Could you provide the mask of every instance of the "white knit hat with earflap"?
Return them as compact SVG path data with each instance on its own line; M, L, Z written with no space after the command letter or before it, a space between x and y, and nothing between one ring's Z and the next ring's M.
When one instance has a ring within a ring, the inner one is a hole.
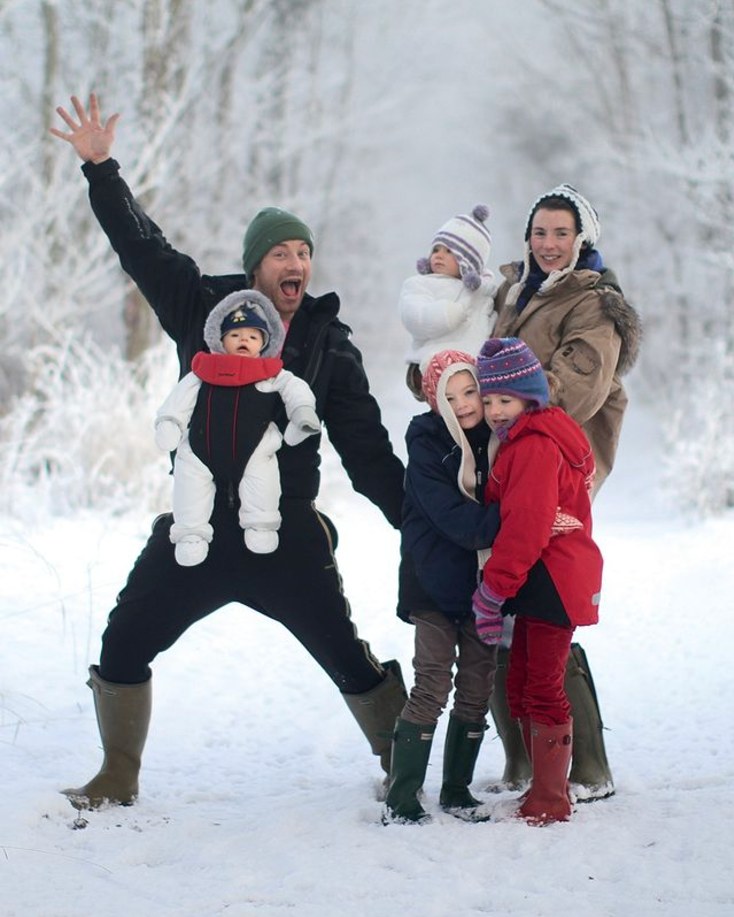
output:
M483 277L487 275L487 266L491 250L491 234L484 224L489 215L489 208L483 204L477 204L470 214L457 215L446 222L436 233L431 244L431 250L438 245L443 245L452 253L457 260L462 281L469 290L477 290L481 285ZM417 269L420 274L431 274L430 258L420 258L417 263Z
M539 292L545 292L563 277L575 270L583 245L594 249L600 236L601 230L598 214L586 198L568 183L563 183L544 193L533 202L528 214L525 230L525 249L522 274L518 283L514 284L507 296L507 304L515 304L530 271L530 237L533 218L546 200L553 198L560 198L568 202L574 211L577 233L574 243L571 261L566 268L551 272L539 288Z
M590 247L595 247L600 236L601 228L597 212L585 197L569 184L564 183L541 195L533 204L530 209L525 230L525 240L529 240L533 217L544 201L550 198L558 197L568 201L572 206L576 214L577 231L581 236L581 244L585 243Z

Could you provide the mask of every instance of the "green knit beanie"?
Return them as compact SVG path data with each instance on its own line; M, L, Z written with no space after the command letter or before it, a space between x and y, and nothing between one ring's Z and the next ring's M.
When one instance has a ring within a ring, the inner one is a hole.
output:
M251 280L253 271L271 248L279 243L291 240L302 240L307 243L311 254L313 254L314 242L310 228L293 214L285 210L273 207L269 207L258 212L249 225L244 236L242 263L246 276Z

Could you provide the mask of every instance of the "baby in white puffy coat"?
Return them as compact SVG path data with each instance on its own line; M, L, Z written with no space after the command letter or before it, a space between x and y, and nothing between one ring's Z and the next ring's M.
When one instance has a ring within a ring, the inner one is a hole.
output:
M429 257L418 259L417 273L404 281L399 298L399 310L402 323L412 337L406 356L408 367L406 383L417 400L424 400L421 385L422 372L432 356L439 351L450 349L476 354L491 333L495 321L494 298L497 286L493 273L487 268L491 247L491 235L484 224L489 212L485 205L477 204L470 214L455 216L442 226L434 236Z
M155 442L163 451L177 450L174 463L173 522L170 537L175 546L175 559L181 566L193 566L205 561L214 532L210 522L215 500L215 469L220 478L243 466L237 486L240 503L239 516L246 547L254 553L269 553L277 549L280 518L279 505L281 493L277 452L283 442L292 447L321 430L313 393L307 383L283 368L278 356L284 339L283 325L271 301L255 290L242 290L229 295L214 307L205 323L204 338L211 352L198 352L192 362L192 371L182 378L160 407L155 420ZM283 436L273 419L274 405L272 399L260 397L275 394L282 399L288 422ZM211 387L206 398L199 400L202 382ZM234 442L235 459L222 462L221 455L232 451Z

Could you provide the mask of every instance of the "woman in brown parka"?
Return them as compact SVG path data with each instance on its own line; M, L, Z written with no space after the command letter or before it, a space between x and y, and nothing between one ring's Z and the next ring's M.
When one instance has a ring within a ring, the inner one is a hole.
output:
M599 216L587 200L572 186L563 184L540 196L532 205L526 222L524 260L500 267L504 280L494 302L498 315L493 334L499 337L519 337L535 352L550 380L553 403L563 407L583 428L591 444L596 462L595 494L612 469L628 399L620 377L634 365L640 345L641 327L638 315L624 297L612 272L606 268L596 247L600 232ZM569 782L578 801L591 801L613 795L614 786L605 751L599 707L586 655L579 644L573 644L566 673L565 687L574 712L574 752ZM501 787L518 788L530 778L530 766L519 727L509 716L505 692L507 647L500 649L491 710L505 750L506 762Z

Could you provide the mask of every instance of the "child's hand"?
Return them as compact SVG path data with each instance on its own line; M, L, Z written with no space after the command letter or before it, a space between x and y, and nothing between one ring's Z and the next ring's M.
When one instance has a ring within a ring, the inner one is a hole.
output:
M321 429L320 421L315 411L311 407L303 406L296 409L293 413L284 433L284 440L287 445L294 446L299 444L305 440L308 436L318 434Z
M475 623L477 632L481 640L488 645L495 645L499 643L502 637L503 627L503 620L501 610L504 603L504 599L494 594L482 581L475 591L472 598L472 609L475 616Z
M155 440L158 447L165 452L170 452L177 448L180 443L182 436L182 432L177 423L170 419L161 419L156 422L155 429Z

